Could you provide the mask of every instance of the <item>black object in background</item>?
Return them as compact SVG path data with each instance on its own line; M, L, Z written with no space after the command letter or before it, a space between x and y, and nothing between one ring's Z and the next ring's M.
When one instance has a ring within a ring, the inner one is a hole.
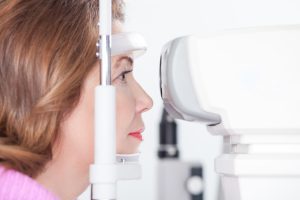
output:
M160 124L159 137L159 144L160 144L158 152L158 156L160 159L171 158L179 158L179 151L177 145L177 126L176 122L168 113L164 108Z

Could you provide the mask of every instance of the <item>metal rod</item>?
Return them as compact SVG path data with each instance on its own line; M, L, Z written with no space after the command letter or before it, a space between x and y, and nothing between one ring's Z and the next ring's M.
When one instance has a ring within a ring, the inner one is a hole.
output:
M100 80L100 85L111 85L111 46L110 35L104 35L106 36L101 35L101 55Z
M117 189L116 151L115 128L115 89L111 84L111 50L112 4L112 0L99 0L99 21L98 25L99 31L99 37L97 45L97 50L96 54L99 60L100 68L100 85L96 86L95 91L95 119L94 156L94 163L90 167L90 183L92 184L91 189L91 199L96 200L112 200L116 199Z

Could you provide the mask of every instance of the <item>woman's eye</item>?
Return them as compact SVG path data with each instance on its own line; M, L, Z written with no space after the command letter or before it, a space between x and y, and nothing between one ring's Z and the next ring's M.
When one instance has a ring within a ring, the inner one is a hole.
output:
M127 78L127 74L132 72L132 70L128 71L126 71L122 72L119 76L119 80L120 79L122 83L127 83L126 76Z

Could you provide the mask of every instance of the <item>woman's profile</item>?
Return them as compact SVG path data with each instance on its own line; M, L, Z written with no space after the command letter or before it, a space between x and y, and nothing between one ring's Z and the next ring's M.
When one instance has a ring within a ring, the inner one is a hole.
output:
M94 93L94 89L99 83L99 63L95 55L98 36L98 0L0 0L0 200L58 199L65 200L74 199L85 190L88 185L89 166L93 161ZM137 132L142 133L145 127L141 115L152 107L152 100L136 81L133 75L133 60L130 53L112 56L112 83L116 88L116 111L117 153L124 153L128 154L137 152L142 138L134 137L130 133ZM124 20L124 3L120 0L113 0L113 34L123 33L122 24Z

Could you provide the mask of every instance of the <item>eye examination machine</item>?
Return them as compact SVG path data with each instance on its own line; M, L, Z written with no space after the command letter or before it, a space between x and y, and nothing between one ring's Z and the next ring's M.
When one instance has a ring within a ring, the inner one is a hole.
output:
M278 26L244 28L177 38L167 43L163 48L160 61L160 89L165 109L172 118L198 122L207 127L208 132L217 137L223 137L223 153L215 159L215 171L220 177L223 196L224 200L300 200L300 194L300 25ZM146 45L142 37L136 34L123 33L115 35L111 35L111 0L100 0L99 37L97 55L101 64L101 84L95 88L95 131L94 163L90 167L91 199L98 200L110 200L117 199L117 181L122 180L129 180L141 178L141 168L138 162L139 154L125 155L116 155L115 132L115 89L111 84L111 56L131 52L136 56L146 51ZM202 175L201 166L192 167L198 176ZM198 197L194 196L195 200L203 197L200 189ZM170 156L161 151L159 156L164 157ZM178 152L174 151L174 157L178 157ZM175 139L173 146L177 143Z
M160 81L161 93L165 108L172 117L189 121L200 122L207 127L208 132L215 136L223 137L223 154L215 159L215 170L221 179L222 192L225 200L300 200L300 73L300 25L291 25L289 26L279 26L244 28L177 38L167 43L162 50L160 66Z

